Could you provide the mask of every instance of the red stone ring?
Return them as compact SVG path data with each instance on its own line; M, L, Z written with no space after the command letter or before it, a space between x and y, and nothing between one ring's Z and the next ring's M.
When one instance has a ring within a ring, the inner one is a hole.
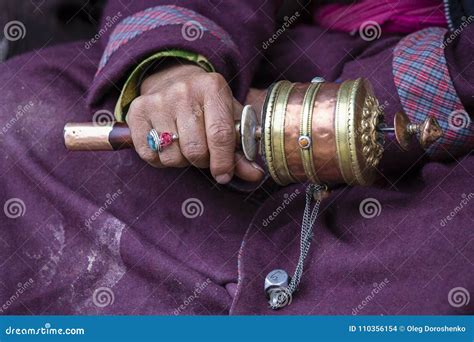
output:
M177 134L175 134L168 132L164 132L158 133L155 129L151 129L147 136L147 141L150 148L154 151L162 152L162 150L166 147L170 145L179 138Z

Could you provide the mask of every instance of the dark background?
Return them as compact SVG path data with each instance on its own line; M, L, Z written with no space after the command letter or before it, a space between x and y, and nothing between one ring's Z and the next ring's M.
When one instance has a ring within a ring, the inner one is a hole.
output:
M6 51L3 51L0 55L9 58L15 55L35 49L39 49L59 43L91 38L96 32L105 0L0 0L0 28L10 21L17 20L23 23L26 28L26 37L14 42L7 41ZM286 0L279 16L282 22L285 15L290 15L299 9L303 18L309 19L311 12L309 8L310 0ZM1 34L3 38L3 28Z
M26 28L26 37L17 41L8 42L8 57L34 49L38 49L58 43L90 38L95 34L96 29L101 13L101 9L106 0L0 0L0 23L1 33L3 38L3 29L6 23L13 20L17 20L23 23Z

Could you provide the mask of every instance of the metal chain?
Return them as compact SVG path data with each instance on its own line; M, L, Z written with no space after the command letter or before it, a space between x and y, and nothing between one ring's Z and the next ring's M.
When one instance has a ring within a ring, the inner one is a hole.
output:
M304 263L310 248L313 236L313 227L318 215L321 200L319 196L314 196L323 190L323 186L316 184L310 184L306 189L306 200L301 227L300 248L300 253L297 265L293 276L288 287L281 289L281 293L277 297L276 301L270 301L270 305L272 309L279 309L291 303L291 299L293 294L297 289L303 274ZM315 197L318 199L311 210L311 204Z

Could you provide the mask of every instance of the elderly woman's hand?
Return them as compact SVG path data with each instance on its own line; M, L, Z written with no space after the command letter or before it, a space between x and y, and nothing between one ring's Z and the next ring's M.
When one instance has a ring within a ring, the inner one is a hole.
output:
M234 174L245 180L252 181L257 181L263 177L263 171L257 164L248 162L242 154L235 152L235 120L240 119L242 105L235 100L225 79L219 73L209 73L195 65L185 65L179 64L170 66L146 78L141 86L141 95L132 102L126 119L131 131L134 146L140 157L150 164L156 167L185 167L191 164L199 168L209 168L216 181L222 184L229 182ZM178 133L179 139L159 152L151 150L147 142L147 135L152 128L159 132Z

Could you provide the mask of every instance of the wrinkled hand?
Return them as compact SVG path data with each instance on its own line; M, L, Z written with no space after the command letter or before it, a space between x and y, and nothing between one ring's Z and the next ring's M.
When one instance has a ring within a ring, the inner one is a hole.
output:
M199 168L209 168L213 176L218 183L224 184L230 181L234 174L245 180L252 181L258 181L263 175L263 171L257 164L247 161L242 154L235 152L235 120L240 119L242 107L233 97L230 89L225 79L219 73L209 73L194 65L179 65L170 66L146 78L141 86L141 95L134 100L131 104L126 120L130 128L135 149L143 160L156 167L185 167L191 164ZM153 127L158 132L166 131L179 134L178 140L158 153L151 150L147 142L147 134Z

